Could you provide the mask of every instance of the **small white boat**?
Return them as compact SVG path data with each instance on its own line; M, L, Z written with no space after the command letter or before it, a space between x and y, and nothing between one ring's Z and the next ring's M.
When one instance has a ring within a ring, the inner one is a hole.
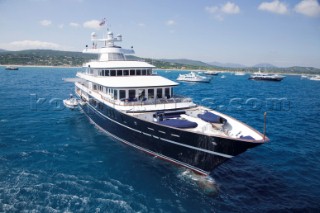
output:
M7 70L19 70L19 68L15 66L8 66L4 69Z
M241 76L245 75L247 73L243 72L235 72L234 75Z
M320 81L320 75L315 75L317 76L313 76L309 78L310 80L319 81Z
M204 74L209 75L218 75L219 73L220 72L211 71L208 71L204 72Z
M67 99L63 100L63 104L68 108L70 109L74 109L78 107L78 101L77 99L72 97L72 96L71 94L69 99Z
M184 74L179 74L178 78L177 79L177 80L182 81L196 82L200 82L209 83L211 80L211 78L209 77L199 75L194 72L190 72L192 73Z

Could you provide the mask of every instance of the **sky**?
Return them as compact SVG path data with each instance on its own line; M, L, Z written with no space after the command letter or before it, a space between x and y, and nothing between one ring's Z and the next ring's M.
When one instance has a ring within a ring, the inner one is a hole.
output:
M320 68L320 4L318 0L179 0L0 0L0 49L13 50L36 49L51 49L71 51L82 51L87 44L91 44L90 36L93 31L100 37L106 33L107 29L123 36L123 42L119 45L126 49L133 46L137 56L158 59L189 59L207 62L234 63L250 66L260 63L270 63L280 67L303 66ZM105 17L107 23L103 26L98 26Z

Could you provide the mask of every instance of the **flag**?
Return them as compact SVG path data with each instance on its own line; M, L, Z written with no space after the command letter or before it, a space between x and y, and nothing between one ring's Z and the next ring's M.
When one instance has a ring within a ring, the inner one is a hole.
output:
M105 25L106 19L104 18L99 24L99 26L101 26Z

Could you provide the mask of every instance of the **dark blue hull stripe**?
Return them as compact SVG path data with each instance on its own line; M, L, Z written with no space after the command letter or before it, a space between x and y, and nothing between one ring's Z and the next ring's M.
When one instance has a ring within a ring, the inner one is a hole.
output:
M168 157L158 153L152 151L141 147L131 143L123 139L118 137L101 127L96 123L84 112L84 113L95 126L100 130L111 136L116 139L128 145L140 150L148 153L154 156L155 156L159 157L163 159L174 163L190 169L199 173L203 175L207 175L210 173L203 170L184 163ZM144 133L143 134L150 136L152 135L145 133ZM112 120L111 118L110 120Z
M98 111L92 106L88 103L86 104L97 113L98 113L105 118L115 123L131 130L136 132L141 133L147 136L153 137L157 139L180 146L186 147L191 149L204 152L209 154L216 155L227 158L232 158L233 156L231 155L220 153L196 147L185 144L184 144L174 141L156 136L152 135L149 134L136 129L130 127L120 123L106 116L100 112Z

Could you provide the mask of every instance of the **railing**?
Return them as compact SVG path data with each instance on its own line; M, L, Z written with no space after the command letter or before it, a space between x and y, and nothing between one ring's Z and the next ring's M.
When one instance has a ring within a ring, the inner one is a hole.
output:
M110 103L121 106L134 106L151 105L166 104L175 103L173 104L182 103L191 103L193 99L185 97L181 96L175 96L168 98L158 98L154 99L136 100L138 99L131 100L127 99L117 100L112 99L111 96L109 98L106 94L99 92L100 95L102 99L109 102Z

